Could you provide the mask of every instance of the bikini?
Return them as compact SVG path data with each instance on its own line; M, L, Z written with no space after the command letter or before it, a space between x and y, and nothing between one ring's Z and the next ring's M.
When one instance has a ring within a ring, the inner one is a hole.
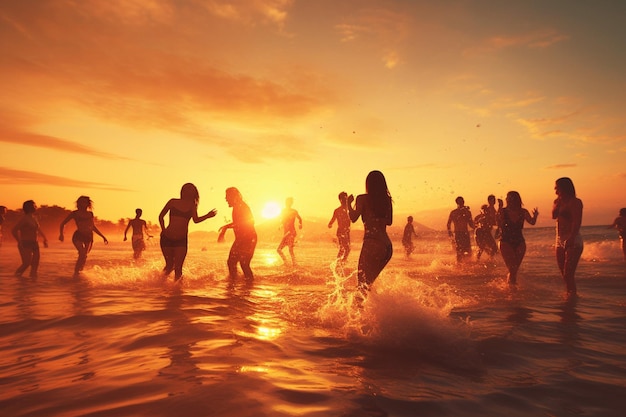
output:
M161 247L187 247L188 243L188 237L186 236L182 238L174 239L170 238L166 235L164 230L160 237L160 243ZM180 217L186 220L190 220L193 215L193 210L189 210L185 212L174 207L170 207L170 216Z
M522 231L524 223L524 214L520 215L518 220L514 221L510 219L507 209L503 209L504 219L504 223L501 229L502 229L501 241L506 243L516 248L525 242L524 235L523 237Z

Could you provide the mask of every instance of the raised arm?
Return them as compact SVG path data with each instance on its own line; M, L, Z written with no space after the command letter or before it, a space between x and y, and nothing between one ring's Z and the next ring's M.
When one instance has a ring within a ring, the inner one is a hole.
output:
M197 214L197 210L194 210L194 214L192 218L193 218L194 223L198 223L203 221L209 218L215 217L217 213L217 209L213 209L206 214L202 216L198 216Z

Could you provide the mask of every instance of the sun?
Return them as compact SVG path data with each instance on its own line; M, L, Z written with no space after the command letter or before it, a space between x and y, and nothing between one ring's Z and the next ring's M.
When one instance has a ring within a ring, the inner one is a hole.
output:
M263 218L267 219L271 219L275 218L279 215L281 211L281 207L278 203L274 201L271 201L266 203L261 213Z

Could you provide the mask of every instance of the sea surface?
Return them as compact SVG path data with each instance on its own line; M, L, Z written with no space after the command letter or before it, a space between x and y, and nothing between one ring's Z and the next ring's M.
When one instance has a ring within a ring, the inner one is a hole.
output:
M346 269L338 271L333 261L337 251L330 234L315 241L300 240L296 247L298 266L284 266L275 251L278 242L260 242L252 266L256 275L253 282L228 279L225 262L230 245L206 241L191 241L181 285L161 276L163 262L156 239L150 240L142 260L133 261L130 242L95 243L81 278L72 278L76 253L71 243L54 242L44 249L38 279L14 277L20 256L9 235L0 249L0 416L153 416L347 416L502 416L506 417L555 416L619 417L626 412L626 269L616 232L605 227L584 227L585 250L576 274L580 297L567 300L553 254L553 228L525 228L528 249L514 290L505 283L506 269L499 255L458 267L448 237L441 233L425 233L415 240L416 252L407 259L397 236L394 242L394 256L361 306L354 299L355 273L361 243L355 239Z

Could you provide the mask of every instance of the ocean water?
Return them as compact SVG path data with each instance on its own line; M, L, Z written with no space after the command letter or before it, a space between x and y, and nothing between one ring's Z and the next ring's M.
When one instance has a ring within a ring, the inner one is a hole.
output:
M278 242L260 242L253 263L255 282L228 279L225 261L230 245L191 241L182 285L160 276L163 263L157 242L151 240L142 260L133 262L130 243L95 244L82 277L71 278L76 253L71 244L55 242L43 252L38 279L13 277L20 260L13 241L0 246L0 416L360 416L622 416L626 407L626 269L616 232L602 227L584 227L585 249L576 275L580 297L567 301L553 254L554 229L525 228L528 250L514 291L505 284L506 268L499 257L458 267L447 236L436 233L417 238L416 252L407 260L397 237L394 242L395 255L360 308L353 300L360 243L355 238L347 267L340 275L332 265L336 250L331 238L297 243L298 267L284 267L274 249Z

